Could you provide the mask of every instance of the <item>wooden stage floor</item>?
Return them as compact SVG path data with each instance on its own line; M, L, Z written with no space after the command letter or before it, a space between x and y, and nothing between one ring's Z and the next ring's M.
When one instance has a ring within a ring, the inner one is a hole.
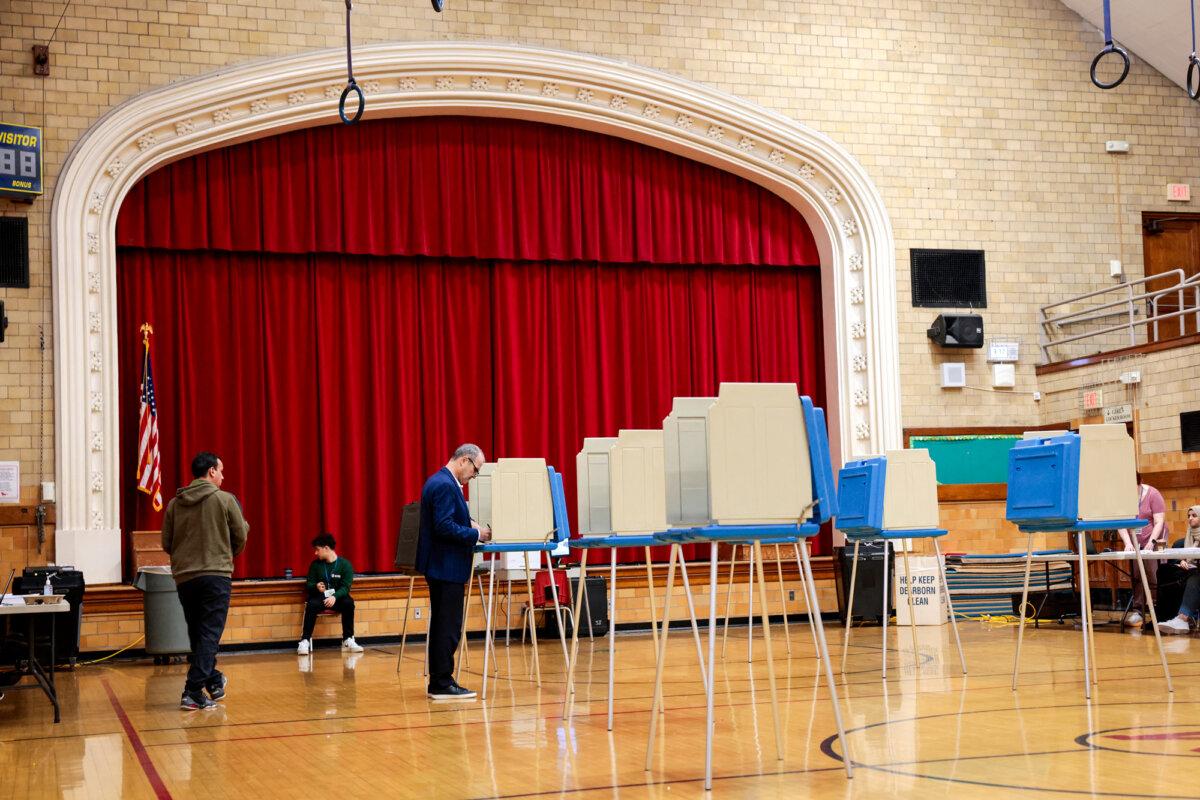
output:
M133 662L102 663L59 675L64 722L53 726L50 706L36 690L10 691L0 707L0 798L277 798L338 797L482 798L487 797L702 798L704 697L691 636L672 630L668 657L670 669L654 771L643 771L654 657L648 635L619 635L615 728L606 731L607 640L581 641L581 679L575 717L568 725L562 717L565 663L556 641L541 646L543 688L534 687L528 648L499 644L502 673L486 703L433 704L425 699L420 645L407 650L401 679L395 672L396 647L371 647L356 660L331 647L317 649L309 672L294 653L231 654L220 661L230 680L227 698L216 711L184 712L177 708L185 667ZM1023 679L1017 694L1009 689L1016 629L966 621L962 628L971 676L959 674L948 628L921 631L919 666L907 628L896 630L903 653L892 653L888 681L879 680L879 628L858 629L840 691L856 773L851 782L843 774L828 699L807 627L792 623L790 658L775 627L775 661L783 705L786 758L775 760L762 638L755 636L753 664L746 661L746 627L731 630L727 656L718 660L714 797L779 798L816 797L1199 797L1200 789L1192 773L1200 747L1200 642L1184 637L1166 639L1177 692L1167 695L1151 634L1097 633L1101 680L1090 706L1082 701L1080 633L1055 625L1027 631ZM474 641L467 686L480 687L481 646ZM841 633L829 626L836 671Z

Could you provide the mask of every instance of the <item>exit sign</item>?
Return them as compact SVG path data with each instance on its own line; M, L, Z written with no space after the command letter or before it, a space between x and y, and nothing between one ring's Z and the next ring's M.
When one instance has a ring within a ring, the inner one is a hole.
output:
M1101 389L1089 389L1082 392L1082 404L1084 410L1098 410L1103 408L1103 393Z
M1167 185L1167 198L1169 201L1182 202L1190 202L1190 184L1177 184L1173 183Z

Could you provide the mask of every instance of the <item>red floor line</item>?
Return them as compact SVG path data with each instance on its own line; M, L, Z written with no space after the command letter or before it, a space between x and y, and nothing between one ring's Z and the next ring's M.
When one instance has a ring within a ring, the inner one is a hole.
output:
M127 736L145 775L159 800L172 800L172 796L157 771L140 737L110 685L107 679L101 679L102 684Z

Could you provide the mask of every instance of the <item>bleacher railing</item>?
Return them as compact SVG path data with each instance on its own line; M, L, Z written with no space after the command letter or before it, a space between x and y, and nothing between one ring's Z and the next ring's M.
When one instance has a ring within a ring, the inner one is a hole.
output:
M1082 341L1099 338L1094 353L1161 340L1160 321L1179 319L1179 332L1168 337L1184 335L1188 330L1186 317L1193 317L1192 332L1200 332L1200 274L1186 276L1182 268L1169 271L1081 294L1040 307L1040 346L1044 364L1055 359L1050 350ZM1171 285L1151 291L1148 284L1172 279ZM1063 311L1086 302L1088 306L1079 310ZM1085 326L1099 324L1100 328L1081 330ZM1059 358L1072 357L1056 353ZM1104 323L1115 318L1118 322ZM1174 310L1161 310L1173 306Z

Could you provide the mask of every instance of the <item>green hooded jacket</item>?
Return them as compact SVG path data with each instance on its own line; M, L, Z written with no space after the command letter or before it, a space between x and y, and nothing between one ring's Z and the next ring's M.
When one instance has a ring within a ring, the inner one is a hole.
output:
M243 517L240 505L234 495L220 490L213 482L203 479L195 479L189 486L180 489L168 505L162 527L162 547L171 557L172 574L177 585L203 575L231 576L233 571L233 558L242 552L246 543L249 526Z

